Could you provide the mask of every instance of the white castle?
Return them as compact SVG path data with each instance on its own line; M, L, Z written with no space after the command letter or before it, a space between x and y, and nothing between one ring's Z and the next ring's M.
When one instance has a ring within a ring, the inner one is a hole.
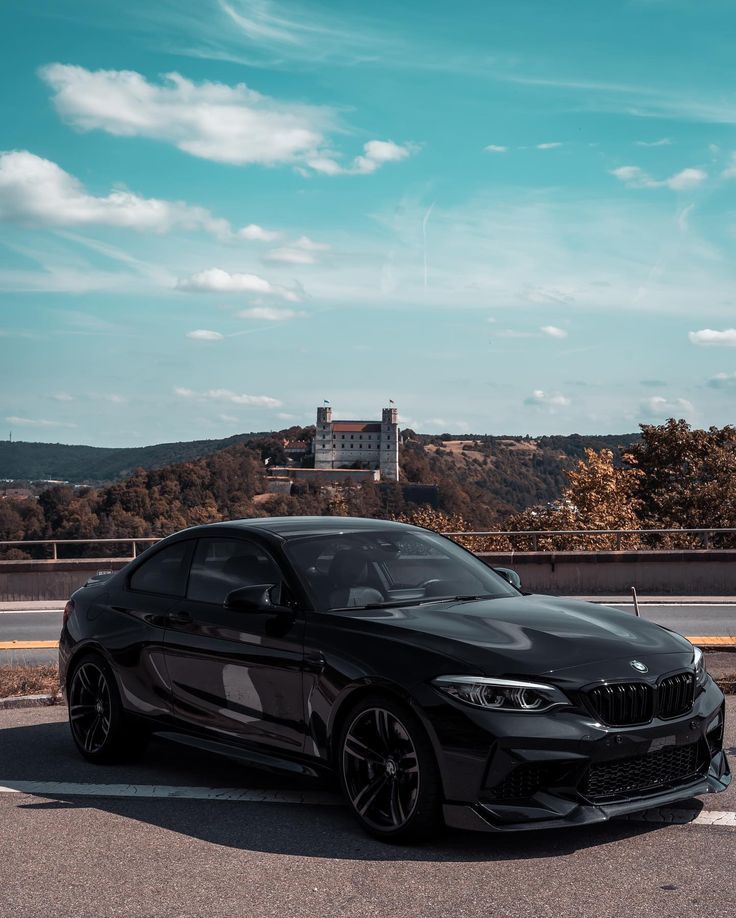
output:
M317 420L314 444L315 469L335 469L351 467L356 461L365 467L379 470L382 479L397 481L399 477L399 442L398 411L395 407L383 408L381 421L345 420L332 420L332 407L319 407L317 411Z

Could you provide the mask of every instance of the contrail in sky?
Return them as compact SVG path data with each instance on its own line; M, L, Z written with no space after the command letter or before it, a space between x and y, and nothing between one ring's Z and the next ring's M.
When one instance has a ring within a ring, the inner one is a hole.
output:
M428 285L428 264L427 259L426 236L427 225L435 203L434 200L424 215L422 226L424 254L424 288L426 289Z

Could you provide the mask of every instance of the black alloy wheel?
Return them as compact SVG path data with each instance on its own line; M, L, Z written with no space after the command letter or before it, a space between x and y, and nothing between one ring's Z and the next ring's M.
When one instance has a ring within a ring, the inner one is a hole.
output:
M343 791L354 814L367 831L383 839L400 841L417 840L431 836L439 823L439 811L441 799L437 767L429 741L421 725L410 711L387 699L377 699L358 705L347 719L340 742L340 774Z
M117 687L111 671L103 659L96 654L84 656L74 667L68 686L69 721L73 738L81 754L90 761L99 762L119 761L140 748L146 738L143 732L127 721L121 705Z
M69 717L72 730L76 742L87 755L93 756L100 753L110 735L112 706L110 687L105 673L94 661L81 662L73 674L69 698Z

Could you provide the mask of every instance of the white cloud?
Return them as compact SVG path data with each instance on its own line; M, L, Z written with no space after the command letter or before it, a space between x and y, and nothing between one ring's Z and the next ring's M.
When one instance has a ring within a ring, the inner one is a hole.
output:
M198 341L220 341L224 339L224 336L220 333L215 331L203 329L197 329L186 333L186 337Z
M369 174L375 172L381 165L391 162L397 162L407 158L419 149L415 144L397 144L392 141L373 140L364 144L363 154L355 157L351 164L347 167L343 166L330 155L318 155L307 159L307 165L313 170L327 175L350 174Z
M692 416L695 411L694 406L688 400L680 398L669 398L662 396L654 396L640 401L640 413L642 417L653 419L665 419L671 417L675 417Z
M643 147L658 147L671 145L672 141L668 138L665 137L655 141L635 141L635 145Z
M11 424L15 425L46 428L75 428L77 424L45 419L33 419L15 416L8 416L4 419Z
M549 325L547 326L543 326L540 328L541 332L550 337L559 339L563 339L567 337L568 333L567 331L555 326Z
M536 144L536 148L540 150L545 150L558 148L564 145L560 142L548 142L544 143Z
M720 389L736 389L736 372L730 373L721 372L712 377L707 381L707 385L711 388Z
M531 395L524 400L524 404L529 406L536 407L547 410L551 413L555 413L558 409L566 407L571 404L571 400L560 393L548 393L541 389L535 389Z
M495 153L499 154L508 152L508 147L502 145L490 144L483 148L486 152Z
M127 398L121 395L114 393L104 397L106 400L114 404L123 404L127 403Z
M50 397L54 400L61 402L69 402L74 401L74 397L67 393L63 392L53 393Z
M721 176L724 178L732 178L736 177L736 152L731 154L730 162L728 166L722 171Z
M53 162L26 151L0 152L0 219L29 225L63 226L106 225L162 233L177 227L188 229L202 229L217 237L227 237L231 231L228 222L213 216L207 209L178 202L142 197L126 190L115 190L104 196L95 196L88 193L77 179Z
M305 312L289 309L276 308L264 306L265 307L255 307L240 311L236 313L237 317L257 320L272 321L283 321L304 316Z
M707 173L703 170L695 168L687 168L674 175L664 181L664 184L672 190L685 190L696 187L704 182L708 177Z
M664 180L656 180L638 166L622 166L609 171L612 175L628 187L635 188L655 188L666 187L676 191L686 190L697 187L709 177L706 171L696 168L686 168Z
M213 389L207 391L204 395L205 398L216 400L224 400L239 405L256 406L274 408L283 406L283 402L275 398L263 395L239 394L227 389Z
M238 418L234 416L224 413L218 414L218 419L226 423L238 423Z
M175 72L164 74L161 83L152 83L136 71L88 70L82 67L55 63L40 68L40 75L54 92L53 102L60 116L81 130L99 129L114 135L146 137L174 144L179 150L200 158L239 165L253 164L268 165L290 164L328 174L373 172L382 164L406 158L415 148L374 139L364 145L364 151L347 169L341 166L330 149L328 134L337 128L337 116L329 107L283 102L257 92L242 83L233 86L207 81L196 83Z
M328 244L316 242L306 236L302 236L292 244L269 251L264 257L265 261L281 263L304 265L315 264L317 260L317 253L329 250L332 247Z
M238 230L237 235L250 241L258 241L269 242L274 241L282 235L279 231L268 230L256 224L250 224Z
M253 293L277 296L290 301L295 301L299 298L293 291L278 287L258 275L246 273L230 273L220 268L212 268L201 271L185 278L180 278L176 285L177 289L188 292L209 293Z
M402 145L389 141L373 140L365 143L363 155L356 157L353 163L352 171L360 173L369 173L373 172L385 163L402 161L416 151L416 146L407 144Z
M226 388L212 389L199 393L187 388L175 387L174 392L180 397L203 400L224 401L234 404L240 405L273 408L281 407L284 403L278 399L264 395L239 394Z
M300 265L308 265L315 264L317 260L314 255L308 252L290 247L282 247L269 251L262 259L267 262Z
M89 71L82 67L56 63L41 68L40 75L54 92L54 104L61 117L83 130L100 129L117 136L142 136L170 142L191 155L211 160L236 164L300 162L323 146L325 131L332 126L333 116L329 109L299 104L284 104L250 89L243 83L232 86L211 82L194 83L177 73L166 73L161 84L150 83L138 72L109 70Z
M736 328L721 330L707 329L689 332L688 337L692 344L700 346L721 346L736 347Z

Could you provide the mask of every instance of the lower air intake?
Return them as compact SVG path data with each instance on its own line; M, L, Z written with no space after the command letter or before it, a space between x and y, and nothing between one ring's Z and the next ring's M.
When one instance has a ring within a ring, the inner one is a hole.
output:
M644 755L595 764L591 766L581 789L586 796L594 800L611 797L642 794L671 785L684 783L689 779L695 778L701 772L703 759L700 744L696 742L686 745L672 746Z

